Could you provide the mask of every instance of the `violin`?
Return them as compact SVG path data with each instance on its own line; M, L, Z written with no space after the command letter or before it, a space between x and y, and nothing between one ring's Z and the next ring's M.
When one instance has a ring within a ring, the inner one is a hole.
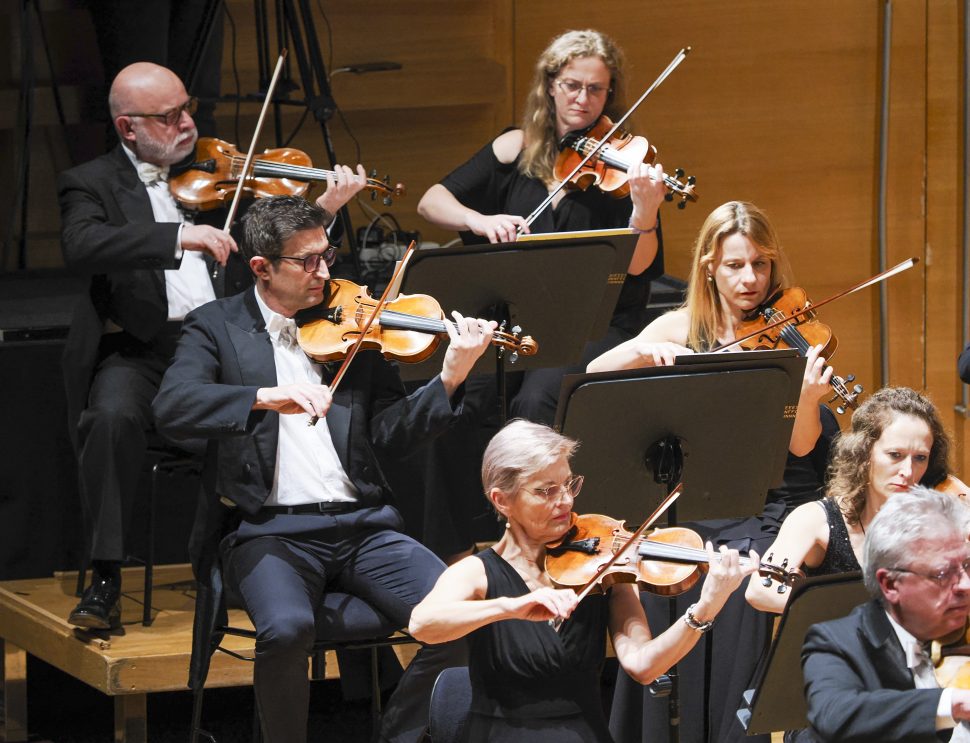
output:
M222 207L234 197L242 175L246 156L230 143L214 138L200 138L197 143L194 159L186 168L170 178L169 184L172 195L184 208L193 211L205 211ZM265 149L261 155L253 159L241 193L254 198L282 195L303 196L312 182L324 181L335 171L313 168L310 157L305 152L292 148ZM388 181L369 177L365 188L371 191L372 198L383 193L385 205L391 205L391 196L401 196L406 192L402 183L391 186Z
M570 528L562 539L546 546L544 571L556 585L563 588L579 588L598 578L601 591L616 582L635 582L650 592L663 596L675 596L690 589L705 571L712 557L704 548L703 540L698 533L683 527L658 528L639 538L635 552L631 549L608 567L603 568L616 552L627 545L633 535L623 528L623 522L598 514L577 515L573 513ZM805 576L798 570L792 570L762 562L759 566L758 573L788 586ZM748 558L741 557L741 565L750 564ZM720 553L714 553L713 560L720 560Z
M823 345L821 354L827 361L837 349L838 342L830 327L818 321L815 311L807 309L811 304L803 288L793 287L776 293L757 309L753 319L742 322L736 329L736 337L742 339L738 344L743 350L795 349L804 357L812 346ZM848 385L856 380L853 374L843 377L833 373L830 382L835 395L828 403L840 401L836 409L839 414L843 414L849 409L855 409L858 396L864 391L862 386L856 383L850 391ZM786 323L784 318L794 318ZM763 327L765 332L757 332Z
M631 165L641 162L653 164L657 153L656 147L648 143L647 138L619 130L570 178L571 173L589 153L594 151L613 127L613 123L605 114L588 130L567 133L560 141L560 152L554 166L554 175L557 180L568 180L571 187L583 190L594 186L618 199L630 195L630 189L627 171ZM694 187L697 179L690 175L684 183L679 180L685 176L683 170L676 169L674 178L664 173L663 181L667 189L665 199L669 202L678 197L678 208L684 209L688 201L695 202L699 199Z
M295 318L299 345L309 357L319 362L328 362L343 359L360 337L361 330L378 304L365 287L343 279L331 279L327 285L327 295L321 305L299 312ZM445 315L437 301L428 295L400 295L394 300L387 301L366 330L360 349L380 350L386 358L407 363L418 363L431 356L447 331L444 320ZM504 323L494 333L492 344L504 350L511 350L510 362L514 363L519 355L530 356L537 352L538 344L531 336L521 336L521 329L517 326L505 333Z

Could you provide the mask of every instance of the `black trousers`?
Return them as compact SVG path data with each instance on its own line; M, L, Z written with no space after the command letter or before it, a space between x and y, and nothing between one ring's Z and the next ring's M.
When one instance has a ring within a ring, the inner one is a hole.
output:
M267 743L300 743L306 740L309 701L308 656L316 639L315 610L327 590L335 590L361 597L401 627L407 626L412 608L429 592L444 569L443 563L419 543L399 532L403 520L394 508L387 506L334 515L317 514L273 515L242 522L236 531L225 538L223 549L227 586L238 594L256 629L254 688ZM464 664L464 643L423 647L408 666L386 708L381 733L382 740L417 742L426 728L431 690L439 672L447 667Z
M119 561L125 558L124 541L146 449L149 434L153 429L151 404L171 357L175 341L173 328L151 343L143 343L124 333L107 334L102 338L100 350L101 360L95 371L86 408L81 415L78 426L78 451L79 479L90 559Z

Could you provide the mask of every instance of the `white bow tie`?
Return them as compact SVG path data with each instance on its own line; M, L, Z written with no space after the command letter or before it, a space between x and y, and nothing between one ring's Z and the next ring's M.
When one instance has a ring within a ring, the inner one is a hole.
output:
M910 670L914 670L920 667L924 663L930 663L929 653L922 643L916 641L907 645L905 651L907 666Z
M291 346L297 344L297 329L295 321L291 318L285 318L276 314L271 320L270 326L266 329L271 333L276 333L279 343L285 347Z
M169 172L169 166L159 166L151 163L143 162L139 162L136 167L138 176L141 181L147 185L151 185L159 181L163 182L167 181Z

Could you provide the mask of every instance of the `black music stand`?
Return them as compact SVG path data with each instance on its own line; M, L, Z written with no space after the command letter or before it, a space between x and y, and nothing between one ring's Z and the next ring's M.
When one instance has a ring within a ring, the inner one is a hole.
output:
M644 521L679 481L684 483L684 494L669 509L658 524L752 515L762 511L767 490L781 482L806 360L795 351L777 351L708 354L677 357L675 365L628 371L565 376L561 390L555 428L582 443L572 461L574 471L586 475L583 510L626 520L632 529ZM650 687L657 696L669 693L669 740L679 741L679 695L676 666L669 671L661 685ZM670 602L670 621L677 621L677 608Z
M801 670L801 649L810 625L847 616L853 608L871 599L861 580L861 571L847 573L815 577L801 581L794 586L774 639L767 655L755 674L753 688L744 693L744 699L748 706L737 711L738 717L749 735L805 728L807 724L807 707Z
M627 231L619 235L582 235L534 242L467 246L418 250L413 256L402 283L400 294L429 294L437 300L448 317L453 309L465 315L506 322L506 330L518 326L537 341L539 348L535 356L521 356L514 365L517 370L557 367L577 363L587 342L606 333L638 236ZM404 380L429 380L440 371L444 353L444 343L433 356L420 364L402 364L399 369ZM496 354L500 397L504 401L503 386L508 354ZM486 353L478 362L472 373L490 372L490 362Z

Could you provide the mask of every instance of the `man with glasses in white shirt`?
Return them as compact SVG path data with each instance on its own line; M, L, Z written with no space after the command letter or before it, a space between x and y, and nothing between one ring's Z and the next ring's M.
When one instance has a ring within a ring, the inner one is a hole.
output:
M865 583L874 600L855 609L847 618L814 625L808 632L801 652L809 719L816 741L907 741L967 740L963 721L970 720L970 690L940 689L927 649L932 641L964 634L970 609L970 546L967 541L970 513L960 499L919 486L890 498L867 529L863 563Z
M308 712L307 654L316 637L315 611L326 592L333 590L356 595L404 628L413 608L432 587L445 566L429 550L401 533L403 526L377 457L399 457L450 428L462 413L465 378L491 341L496 323L458 316L446 323L449 341L440 375L407 396L395 366L374 350L357 354L334 392L328 386L337 366L312 363L296 343L297 312L318 306L329 297L329 262L334 258L324 229L330 215L298 197L280 196L257 201L245 216L243 251L256 278L255 288L196 310L187 317L173 364L167 371L153 406L160 431L173 438L208 438L204 497L193 558L220 541L225 580L239 595L257 630L254 685L265 740L292 743L306 741ZM381 739L416 742L424 729L432 683L442 668L461 660L453 646L424 647L411 663L386 708Z

